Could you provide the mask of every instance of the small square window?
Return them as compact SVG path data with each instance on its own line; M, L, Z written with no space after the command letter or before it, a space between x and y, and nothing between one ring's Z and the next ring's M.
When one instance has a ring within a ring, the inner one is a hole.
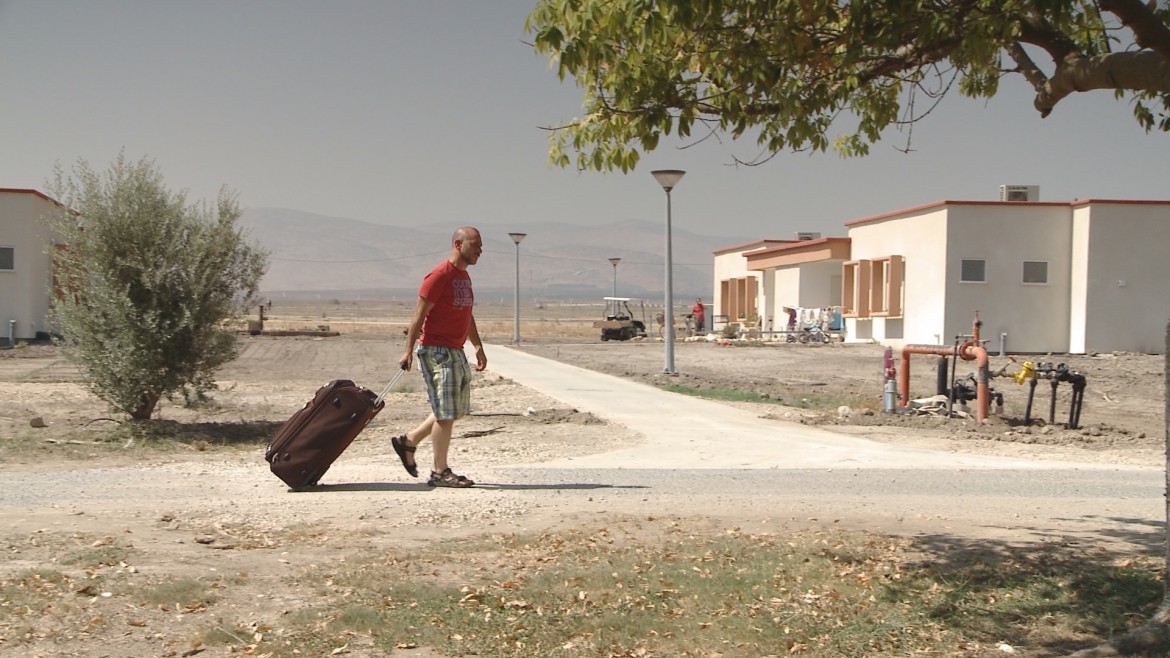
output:
M0 247L0 271L11 271L15 269L14 265L15 255L15 247Z
M985 273L986 267L986 261L981 259L965 259L961 261L960 282L986 282L986 277Z
M1048 272L1047 267L1048 263L1043 261L1023 261L1023 283L1042 284L1048 283Z

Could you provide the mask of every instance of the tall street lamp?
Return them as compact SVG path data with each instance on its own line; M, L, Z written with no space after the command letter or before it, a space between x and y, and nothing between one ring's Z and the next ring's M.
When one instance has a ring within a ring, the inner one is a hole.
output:
M520 276L519 244L526 235L525 233L512 232L508 234L516 245L514 303L514 324L513 343L519 346L520 340L519 320L520 316L519 306Z
M608 259L613 266L613 288L612 297L617 297L617 266L621 259L620 257L613 257Z
M666 196L665 257L665 271L664 330L665 358L664 373L671 375L677 374L675 369L674 358L673 292L672 287L672 254L671 231L671 191L686 173L681 170L658 170L650 172L666 192Z

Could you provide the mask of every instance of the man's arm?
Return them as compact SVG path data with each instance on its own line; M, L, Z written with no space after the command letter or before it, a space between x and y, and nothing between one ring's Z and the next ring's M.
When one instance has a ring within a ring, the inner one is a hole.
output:
M420 296L417 301L413 316L408 329L406 341L405 350L399 361L399 365L405 370L410 370L413 362L414 351L414 347L421 333L423 324L427 315L435 304Z
M472 316L469 328L468 335L469 339L475 348L476 360L475 371L483 371L486 367L487 363L487 359L483 344L478 332L474 316Z

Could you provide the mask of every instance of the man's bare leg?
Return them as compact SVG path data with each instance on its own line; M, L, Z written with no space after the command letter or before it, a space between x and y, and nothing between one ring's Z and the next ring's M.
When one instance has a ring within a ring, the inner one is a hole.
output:
M411 447L417 447L427 436L431 435L436 418L432 413L414 429L406 434L407 444Z
M405 467L413 475L417 475L416 471L417 463L413 456L415 449L425 438L431 434L435 423L435 415L432 413L413 430L403 435L402 443L404 443L406 450L399 453ZM396 436L393 441L400 441Z
M406 434L407 446L416 447L430 435L433 443L433 470L437 473L441 473L448 468L448 455L450 442L453 432L454 420L438 421L432 412L418 427Z
M443 473L448 467L447 459L449 447L453 431L454 420L434 420L432 429L430 433L433 443L433 459L434 465L433 469L435 473Z

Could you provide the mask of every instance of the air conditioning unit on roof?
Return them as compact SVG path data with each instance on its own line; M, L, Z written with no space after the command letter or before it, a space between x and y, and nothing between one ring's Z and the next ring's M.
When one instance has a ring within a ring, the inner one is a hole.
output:
M1033 185L1000 185L1000 201L1010 201L1031 202L1039 200L1039 186Z

